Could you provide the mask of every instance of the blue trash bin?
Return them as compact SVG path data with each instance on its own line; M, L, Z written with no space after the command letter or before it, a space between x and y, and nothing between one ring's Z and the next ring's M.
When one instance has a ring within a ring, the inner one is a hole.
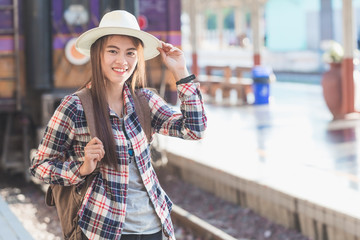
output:
M269 103L270 91L270 75L272 74L272 70L270 67L260 66L254 66L252 70L253 87L254 97L254 104L267 104Z

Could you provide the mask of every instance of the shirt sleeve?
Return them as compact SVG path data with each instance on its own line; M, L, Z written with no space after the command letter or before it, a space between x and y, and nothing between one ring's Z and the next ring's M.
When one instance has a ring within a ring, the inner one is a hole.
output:
M206 117L201 93L199 89L199 83L188 82L190 83L186 83L177 85L178 96L181 102L180 107L180 112L176 111L171 107L159 96L149 90L146 90L149 100L149 104L151 111L152 120L151 124L154 132L165 135L182 138L188 140L198 140L203 138L205 130L207 126L207 117Z
M55 111L46 128L44 135L35 155L32 160L30 170L31 174L35 177L46 183L54 184L58 184L66 186L76 184L82 181L83 179L80 175L79 169L83 162L76 160L69 152L70 147L75 135L75 123L74 119L78 116L77 103L77 97L73 96L67 96L62 101L58 108Z

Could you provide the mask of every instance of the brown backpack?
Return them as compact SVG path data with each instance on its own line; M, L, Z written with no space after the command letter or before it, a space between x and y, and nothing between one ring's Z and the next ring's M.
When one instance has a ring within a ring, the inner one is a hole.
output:
M94 178L99 172L98 166L90 175L86 176L85 181L80 186L78 185L64 186L56 184L51 184L48 188L45 198L45 201L48 206L55 206L60 220L64 238L66 240L75 240L82 239L82 232L78 224L79 219L78 212L81 206L84 197L87 190ZM140 123L147 137L149 144L151 141L152 134L151 129L151 112L148 103L143 94L139 91L135 91L133 95L136 113L137 113ZM83 107L90 132L91 138L96 136L95 120L94 117L92 100L91 96L91 92L88 88L84 88L76 92L77 96L79 97Z

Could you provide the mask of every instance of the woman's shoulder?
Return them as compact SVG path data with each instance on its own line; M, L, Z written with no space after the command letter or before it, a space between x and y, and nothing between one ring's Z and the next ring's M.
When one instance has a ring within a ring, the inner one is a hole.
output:
M62 99L59 106L57 107L57 111L62 113L72 118L79 116L80 113L80 116L82 111L83 113L83 109L79 98L74 92L73 94L65 95Z
M60 106L67 107L77 108L82 105L81 104L79 97L75 94L77 93L71 93L73 94L65 95L62 99L60 105Z

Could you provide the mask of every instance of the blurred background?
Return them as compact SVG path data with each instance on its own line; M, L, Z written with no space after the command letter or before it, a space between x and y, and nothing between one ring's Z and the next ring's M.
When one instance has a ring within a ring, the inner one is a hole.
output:
M203 220L230 235L213 236L213 239L326 239L360 239L359 179L360 89L360 1L356 0L0 0L0 168L1 174L0 195L5 200L0 209L4 222L10 223L4 209L8 206L20 221L13 232L24 233L18 238L29 239L28 231L33 239L60 239L56 215L49 209L41 213L42 194L24 190L35 184L28 171L32 151L37 148L47 123L63 97L76 91L91 75L90 59L77 52L74 46L77 37L86 30L98 26L100 19L106 12L117 9L125 9L137 17L141 29L182 49L185 54L189 70L196 75L201 88L208 118L208 130L205 138L197 142L186 142L182 140L156 136L153 143L153 161L165 187L176 204L182 207ZM174 79L158 57L146 62L148 87L155 88L175 109L179 107ZM178 239L185 239L196 230L188 230L188 223L175 211L174 219L179 223ZM31 213L24 214L25 209L33 209ZM211 199L219 199L226 202L215 202ZM23 226L25 231L15 231ZM211 232L210 228L204 228L206 232Z

